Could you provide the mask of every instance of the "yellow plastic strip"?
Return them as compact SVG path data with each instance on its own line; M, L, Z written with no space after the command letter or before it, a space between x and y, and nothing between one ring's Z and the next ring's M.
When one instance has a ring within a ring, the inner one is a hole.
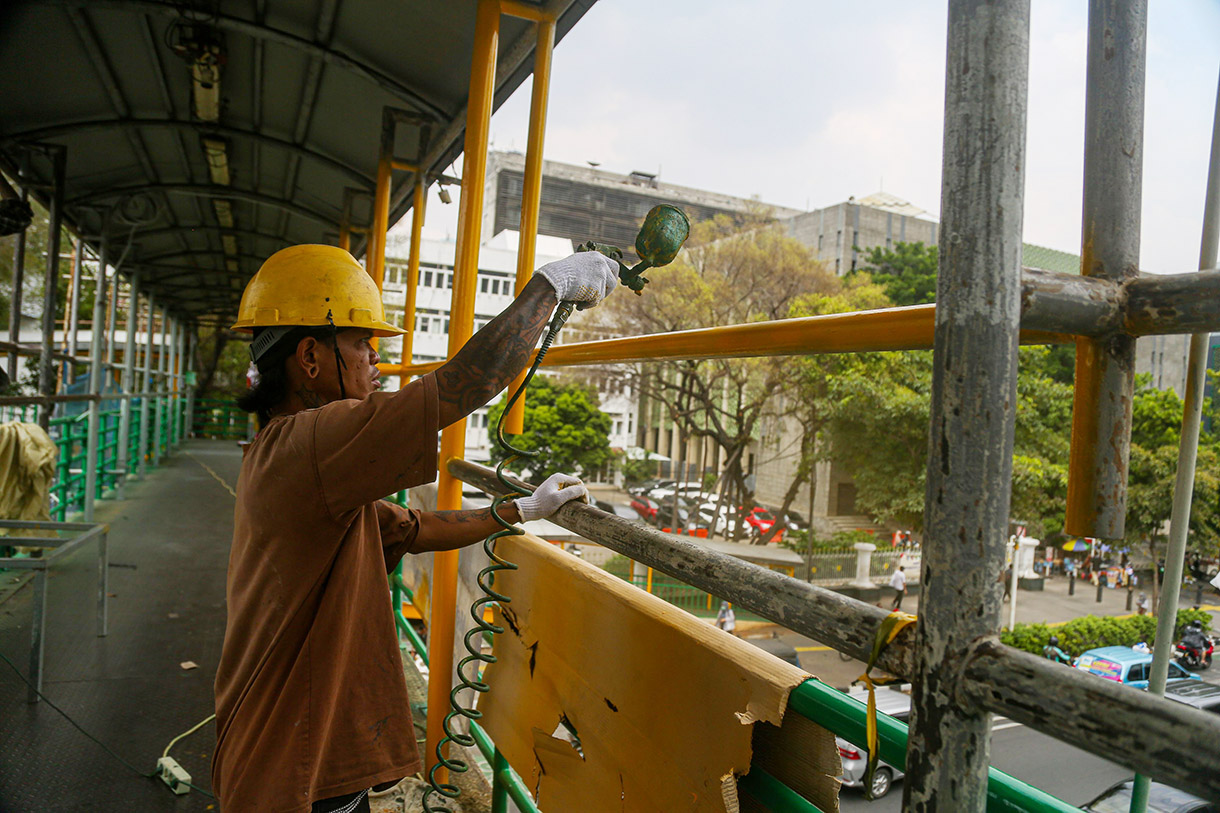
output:
M874 680L869 674L883 649L905 628L917 620L916 616L898 611L892 611L879 626L865 671L858 679L864 682L868 690L866 729L868 748L868 756L863 783L864 794L867 800L872 801L872 782L879 758L878 754L879 748L876 713L875 686L894 682L894 679L882 679Z

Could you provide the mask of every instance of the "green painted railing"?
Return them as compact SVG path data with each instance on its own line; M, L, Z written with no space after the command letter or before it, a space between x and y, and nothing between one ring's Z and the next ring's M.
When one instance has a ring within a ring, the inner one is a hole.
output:
M196 399L192 424L195 436L216 439L243 440L247 437L249 422L249 415L238 407L234 401L211 399Z

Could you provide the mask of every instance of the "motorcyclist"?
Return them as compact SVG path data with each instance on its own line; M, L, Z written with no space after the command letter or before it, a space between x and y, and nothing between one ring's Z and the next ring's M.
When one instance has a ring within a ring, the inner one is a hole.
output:
M1048 659L1061 663L1070 665L1072 661L1069 655L1059 647L1059 640L1057 636L1051 635L1047 644L1043 649L1043 655Z
M1208 642L1202 628L1202 624L1200 620L1196 619L1189 622L1183 633L1181 644L1201 654L1205 648Z

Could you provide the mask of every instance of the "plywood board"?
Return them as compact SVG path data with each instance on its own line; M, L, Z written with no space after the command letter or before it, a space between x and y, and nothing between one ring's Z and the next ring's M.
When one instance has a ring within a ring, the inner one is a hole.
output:
M499 575L497 586L513 598L498 621L508 630L495 641L496 663L488 667L486 678L492 689L481 699L488 732L548 813L618 811L709 811L737 813L736 779L751 767L754 724L780 725L790 690L809 675L559 549L528 536L502 539L498 551L521 569ZM838 759L832 736L818 728L819 734L798 737L799 747L815 749L806 763L828 769L803 772L805 782L834 808Z

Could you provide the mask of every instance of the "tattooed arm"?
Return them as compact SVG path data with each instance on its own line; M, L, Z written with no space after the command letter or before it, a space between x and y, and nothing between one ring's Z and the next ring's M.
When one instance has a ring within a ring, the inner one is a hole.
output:
M419 514L419 532L412 553L458 549L473 544L502 529L501 525L491 516L491 507L479 509L425 512ZM519 523L521 519L514 503L510 501L501 506L500 515L510 523Z
M404 554L457 549L473 544L500 530L501 526L491 517L490 508L471 510L427 512L406 508L381 499L375 503L387 573L392 572ZM509 501L500 508L501 516L510 523L519 523L521 518L514 502Z
M526 365L532 350L536 345L557 302L555 290L545 279L535 276L508 308L469 339L452 360L437 370L435 375L438 393L440 426L445 427L463 418L486 403L507 386ZM446 512L458 514L470 512Z

